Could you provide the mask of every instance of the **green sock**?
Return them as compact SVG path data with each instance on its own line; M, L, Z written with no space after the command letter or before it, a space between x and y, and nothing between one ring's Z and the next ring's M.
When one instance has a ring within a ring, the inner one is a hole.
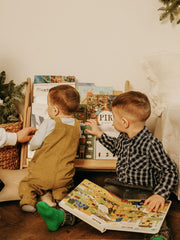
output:
M155 240L164 240L164 238L160 237L155 237L151 239Z
M49 206L48 204L42 201L41 201L37 203L37 209L38 213L42 216L47 226L50 231L57 231L60 226L61 226L64 221L65 215L64 217L64 212L62 210L58 210Z

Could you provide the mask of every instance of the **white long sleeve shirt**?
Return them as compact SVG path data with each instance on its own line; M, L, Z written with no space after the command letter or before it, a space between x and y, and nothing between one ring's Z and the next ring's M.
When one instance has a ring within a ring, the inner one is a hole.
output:
M55 126L56 123L54 119L47 119L43 121L38 130L33 137L30 142L30 149L31 151L39 149L43 143L45 138L54 130ZM74 126L75 122L75 119L73 118L61 118L61 121L65 124Z
M16 133L6 132L7 131L3 128L0 128L0 148L4 147L5 146L10 145L14 146L17 142L17 135Z

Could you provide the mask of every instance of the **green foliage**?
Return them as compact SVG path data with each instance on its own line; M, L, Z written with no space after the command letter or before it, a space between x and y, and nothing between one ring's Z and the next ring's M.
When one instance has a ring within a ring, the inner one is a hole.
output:
M165 6L158 9L158 10L163 12L162 13L160 16L160 21L161 21L167 18L168 16L169 18L171 23L176 21L177 25L178 24L180 23L179 13L180 15L180 0L160 0Z
M16 85L12 79L9 83L5 83L6 78L6 74L4 70L0 74L0 99L3 100L3 103L0 103L0 124L10 123L19 121L19 116L18 112L17 107L16 108L17 103L22 103L24 100L24 96L23 92L22 92L26 83L26 82L21 83L20 85Z

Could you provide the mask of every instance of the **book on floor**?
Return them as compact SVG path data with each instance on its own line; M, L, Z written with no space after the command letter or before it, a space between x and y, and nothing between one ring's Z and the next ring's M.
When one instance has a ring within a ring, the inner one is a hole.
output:
M87 223L97 229L103 233L107 230L111 230L124 231L144 233L154 234L158 233L160 229L171 204L171 201L166 201L164 209L162 211L154 212L147 212L144 204L144 200L138 200L122 199L90 181L85 179L60 202L61 207L74 215Z

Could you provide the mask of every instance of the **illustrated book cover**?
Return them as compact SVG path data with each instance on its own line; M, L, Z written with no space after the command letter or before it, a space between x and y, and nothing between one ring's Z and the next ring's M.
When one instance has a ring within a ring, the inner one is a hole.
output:
M119 133L117 132L113 126L113 117L111 105L113 100L118 96L116 95L107 95L97 94L87 95L87 119L96 119L97 123L100 126L98 127L109 136L114 137L118 137ZM106 148L96 139L95 148L95 159L116 159L116 156L112 156L114 155Z
M77 111L76 112L74 116L76 117L74 118L77 118L81 123L85 123L87 118L87 105L85 104L80 104Z
M106 148L100 143L98 139L96 139L95 144L95 159L104 159L102 160L109 159L117 159L117 158L116 154L114 157L113 153ZM119 135L119 133L113 126L101 125L99 127L102 131L108 135L108 136L117 138Z
M80 95L80 102L83 104L87 104L87 97L88 95L97 94L105 95L109 94L109 95L113 94L113 88L111 87L101 86L97 86L93 85L85 84L84 85L76 83L76 88Z
M154 234L158 233L171 204L171 201L167 201L163 210L156 213L151 211L150 213L146 211L146 206L144 206L144 200L134 200L122 199L111 193L101 187L86 179L85 179L59 203L61 207L74 215L87 223L97 229L103 233L107 230L113 230L133 232L147 233Z
M50 75L35 75L34 78L34 84L45 83L70 83L75 82L76 79L75 76L66 76Z
M113 100L117 97L117 95L113 95L97 94L90 94L92 95L87 95L87 119L96 119L98 125L105 125L112 126L113 122L113 118L111 105Z

